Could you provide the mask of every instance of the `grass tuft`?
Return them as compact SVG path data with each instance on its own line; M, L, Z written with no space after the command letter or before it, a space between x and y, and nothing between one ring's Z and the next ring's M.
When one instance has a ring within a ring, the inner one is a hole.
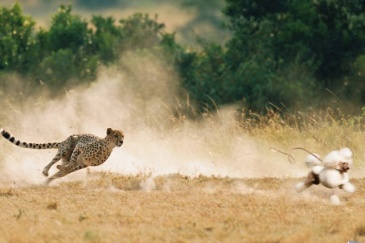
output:
M49 203L46 208L50 210L57 210L58 206L58 203L56 202L51 202L53 203Z

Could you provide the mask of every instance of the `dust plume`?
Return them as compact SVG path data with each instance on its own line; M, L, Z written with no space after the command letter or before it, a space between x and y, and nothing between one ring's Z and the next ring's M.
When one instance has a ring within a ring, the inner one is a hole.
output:
M15 94L10 88L3 90L2 121L0 125L21 141L38 143L62 141L72 134L89 133L104 137L107 128L120 129L126 134L123 146L114 150L110 158L102 166L90 168L91 171L107 171L128 174L144 173L153 176L176 173L193 177L201 175L242 178L247 177L288 177L305 175L304 164L290 165L282 155L273 153L269 149L270 145L246 134L243 129L238 127L235 117L236 107L221 108L217 113L204 116L197 121L187 119L180 111L190 105L186 100L186 93L180 89L178 77L170 70L165 70L163 62L153 57L137 57L131 54L115 66L100 70L97 81L86 87L78 87L72 90L61 91L67 93L59 98L49 99L47 95L24 97L23 101L9 97ZM35 150L19 148L2 139L0 146L1 157L0 170L2 182L31 183L42 183L45 179L41 173L43 167L49 163L57 150ZM84 178L86 169L61 179L60 181ZM13 83L12 87L19 87ZM55 172L51 169L50 174Z

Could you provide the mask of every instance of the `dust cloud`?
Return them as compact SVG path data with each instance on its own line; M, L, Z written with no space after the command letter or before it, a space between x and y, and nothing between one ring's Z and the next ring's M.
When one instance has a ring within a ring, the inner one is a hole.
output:
M214 114L204 116L196 121L186 118L181 111L191 106L184 91L181 90L177 76L170 70L166 70L162 61L152 57L136 57L131 54L114 67L102 68L96 81L87 87L80 87L65 91L59 98L48 99L46 95L23 97L12 99L7 96L14 95L10 89L2 91L2 121L0 125L21 141L37 143L62 141L72 134L90 133L104 138L107 127L123 130L125 134L125 140L122 148L115 148L110 158L102 166L89 168L93 171L106 171L124 174L149 174L153 176L176 173L193 177L201 175L237 178L256 177L290 177L303 176L308 172L301 163L290 165L284 156L271 152L267 143L247 135L244 130L238 127L235 118L236 107L224 107ZM39 184L45 181L41 171L52 159L57 150L35 150L16 147L4 139L1 139L0 148L1 155L0 172L2 182L13 183ZM87 173L84 169L58 180L62 181L83 179ZM50 174L55 173L55 168L51 168ZM19 87L13 82L13 87Z

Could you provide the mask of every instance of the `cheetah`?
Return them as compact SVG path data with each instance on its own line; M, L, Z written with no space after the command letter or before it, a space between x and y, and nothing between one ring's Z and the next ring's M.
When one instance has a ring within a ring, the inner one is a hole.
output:
M19 147L35 149L58 149L57 153L50 163L44 167L42 172L47 178L49 169L62 158L62 164L57 166L58 172L48 178L45 184L48 184L54 180L65 176L75 171L91 166L97 166L103 164L109 157L112 151L115 147L119 147L123 144L124 136L123 132L119 130L114 130L110 128L107 129L105 138L100 138L91 134L80 134L72 135L62 142L50 143L30 143L22 142L16 139L6 131L0 127L0 132L3 137Z

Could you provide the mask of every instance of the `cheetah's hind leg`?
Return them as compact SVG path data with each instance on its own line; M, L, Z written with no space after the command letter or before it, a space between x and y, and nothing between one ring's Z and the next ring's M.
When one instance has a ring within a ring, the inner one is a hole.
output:
M64 170L65 168L65 166L69 165L71 162L70 163L71 155L73 151L70 149L65 156L62 157L62 164L56 166L58 170L59 169L60 170Z
M68 148L68 149L62 152L60 148L58 152L56 155L48 165L44 167L43 171L41 172L47 177L49 174L49 169L62 158L62 166L68 165L66 164L70 163L70 159L72 152L73 148ZM57 168L59 167L58 165Z
M48 180L44 183L47 185L54 180L65 176L75 171L85 168L86 166L78 164L72 164L74 165L68 164L67 166L59 165L56 167L59 168L59 171L54 174L54 175L47 179Z
M75 171L85 168L86 166L82 164L78 164L77 161L79 156L81 152L81 150L77 144L73 151L71 157L70 155L70 160L68 163L64 163L61 165L57 165L57 167L59 170L59 171L55 173L52 177L48 178L46 182L47 185L54 180L58 178L64 177L66 175Z
M50 174L48 173L50 168L62 158L62 155L59 150L58 153L56 155L48 165L44 167L43 172L42 170L43 175L45 175L46 177Z
M65 165L69 163L71 156L76 145L74 136L69 136L65 141L60 144L62 144L61 148L59 148L57 153L56 155L49 164L45 167L44 168L42 172L46 177L49 175L49 169L62 158L62 162L64 166Z

